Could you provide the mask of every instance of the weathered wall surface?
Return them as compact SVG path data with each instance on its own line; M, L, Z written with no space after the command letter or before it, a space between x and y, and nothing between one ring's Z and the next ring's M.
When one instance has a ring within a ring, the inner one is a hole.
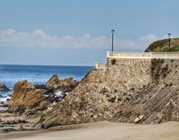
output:
M135 86L139 86L148 84L151 80L151 75L150 77L151 69L150 71L151 64L151 60L149 59L132 59L118 58L116 59L108 59L107 63L108 67L108 80L113 83L116 82L121 83L125 84L123 83L129 84L127 85L131 87Z
M152 59L151 62L151 74L152 82L156 83L157 84L166 84L179 85L179 59Z
M129 84L127 85L131 87L135 86L139 87L143 85L146 85L150 83L161 84L168 84L179 85L179 59L155 59L127 58L109 58L108 57L107 62L108 80L113 83L113 82L124 83Z

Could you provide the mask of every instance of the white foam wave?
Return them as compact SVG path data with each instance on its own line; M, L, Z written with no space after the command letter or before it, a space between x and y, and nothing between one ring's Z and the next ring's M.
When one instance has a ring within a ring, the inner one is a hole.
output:
M56 93L55 91L56 96L61 97L65 96L64 95L61 91L57 91Z
M11 97L9 96L2 96L4 97L0 97L0 103L8 103L8 99L9 101Z
M8 107L0 107L0 111L3 111L8 110Z

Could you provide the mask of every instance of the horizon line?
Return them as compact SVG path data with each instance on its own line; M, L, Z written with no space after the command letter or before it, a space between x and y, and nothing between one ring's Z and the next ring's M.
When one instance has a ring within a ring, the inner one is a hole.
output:
M65 65L61 64L63 65L58 64L60 65L56 64L52 65L53 64L10 64L0 63L0 65L20 65L24 66L22 65L27 66L66 66L79 67L95 67L95 65Z

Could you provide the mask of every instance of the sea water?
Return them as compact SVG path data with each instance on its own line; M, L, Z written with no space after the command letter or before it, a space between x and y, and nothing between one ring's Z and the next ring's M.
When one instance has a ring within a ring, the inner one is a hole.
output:
M95 67L91 66L46 66L28 65L0 65L0 82L5 84L10 90L9 92L4 92L0 91L0 94L7 97L8 94L12 94L12 90L15 83L22 80L27 80L31 83L34 83L45 84L48 80L53 74L58 75L58 76L60 79L64 79L69 77L73 77L76 80L80 81L90 70L91 69ZM0 97L0 100L7 100L4 98Z

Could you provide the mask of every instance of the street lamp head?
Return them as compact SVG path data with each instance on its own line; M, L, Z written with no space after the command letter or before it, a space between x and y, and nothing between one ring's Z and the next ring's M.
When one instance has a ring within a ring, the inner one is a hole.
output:
M171 35L171 33L168 33L168 37L172 36Z
M115 30L113 29L111 31L113 34Z

